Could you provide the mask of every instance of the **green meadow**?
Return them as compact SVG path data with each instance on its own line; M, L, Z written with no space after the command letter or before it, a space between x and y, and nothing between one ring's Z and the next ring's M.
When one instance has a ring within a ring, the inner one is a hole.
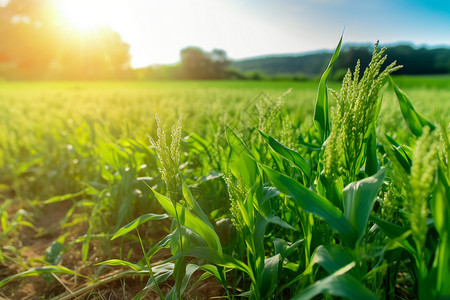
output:
M450 296L444 281L449 275L450 247L446 229L450 221L448 146L448 130L450 111L450 76L393 76L393 80L403 92L394 90L386 79L378 88L382 104L364 108L378 111L372 117L366 113L362 136L346 144L351 138L338 128L348 126L348 116L339 118L338 105L350 105L328 93L329 104L323 100L326 89L316 81L204 81L100 82L0 82L0 287L0 296L69 299L83 296L87 299L104 299L109 295L124 298L204 299L210 297L264 299L309 299L321 294L352 299L403 299ZM327 86L339 92L342 83L332 81ZM320 109L330 112L319 118ZM363 121L354 120L354 129Z

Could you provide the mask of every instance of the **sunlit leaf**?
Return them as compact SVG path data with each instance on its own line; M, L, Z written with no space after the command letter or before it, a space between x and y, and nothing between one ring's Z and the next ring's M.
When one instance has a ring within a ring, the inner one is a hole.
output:
M228 143L231 147L231 151L229 159L229 166L233 175L237 178L242 178L244 185L247 190L250 190L253 185L256 181L256 177L258 176L258 169L255 161L251 152L240 138L227 126L226 128L226 132Z
M195 257L206 260L210 262L227 268L236 269L241 271L247 274L253 282L255 282L255 278L253 273L251 269L243 262L232 257L226 254L219 253L213 249L204 247L196 247L186 251L180 252L171 259L175 259L180 256L190 256Z
M327 81L331 72L333 66L337 59L339 55L340 50L343 36L341 36L340 40L331 59L327 68L320 79L315 108L314 115L314 124L321 138L322 143L326 140L330 132L330 122L331 124L330 115L330 110L328 100L328 94Z
M102 265L121 266L126 266L136 271L142 271L147 269L144 266L136 264L126 261L117 259L112 259L110 260L105 261L95 264L98 265Z
M222 249L219 238L214 230L211 226L207 224L198 217L193 214L189 211L184 208L178 203L174 205L170 199L160 194L152 189L158 201L163 207L170 216L174 218L178 215L182 215L182 212L185 217L183 225L189 228L203 238L208 245L221 253ZM177 211L178 212L174 211L176 206Z
M24 272L16 274L12 276L6 278L0 281L0 287L15 279L23 277L36 276L48 274L67 274L75 276L80 276L86 278L88 278L87 277L71 270L65 267L59 266L43 266L45 267L33 268L32 268Z
M346 186L343 191L343 196L344 214L353 226L357 234L357 239L356 243L360 242L364 234L367 224L369 216L371 212L379 190L383 182L386 171L386 167L377 172L374 176L366 178L356 182L353 182Z
M166 296L166 299L168 300L172 299L176 299L174 294L177 289L178 289L178 295L182 295L184 292L188 284L190 279L195 271L197 271L200 267L199 265L193 264L188 264L186 267L186 271L183 276L181 281L177 280L175 283L175 285Z
M151 220L160 220L168 218L168 215L164 214L157 214L149 213L142 216L141 216L118 230L111 239L112 240L125 234L129 233L129 232L134 230L140 225Z
M319 195L311 191L291 178L272 169L264 165L260 165L263 169L271 181L279 191L291 197L302 209L323 219L331 228L339 233L345 242L353 246L357 238L356 233L351 224L339 209L336 208L331 202Z
M417 136L421 136L423 132L423 127L428 125L432 131L435 127L431 122L427 120L420 114L415 110L408 96L396 85L391 77L389 77L391 84L393 87L400 105L400 108L404 118L406 121L412 133Z
M305 175L309 178L311 174L311 168L307 160L302 157L299 153L285 146L270 136L265 133L261 131L260 132L260 133L269 144L272 149L285 158L292 162L303 171Z
M294 300L303 300L312 299L321 294L326 294L338 297L343 297L343 298L356 300L365 299L375 300L378 298L357 280L353 277L347 274L346 273L355 265L354 261L328 276L314 283L301 291L299 294L292 298Z
M52 197L42 203L47 204L52 203L59 202L75 198L82 195L87 191L85 190L83 190L76 193L72 193L56 196Z

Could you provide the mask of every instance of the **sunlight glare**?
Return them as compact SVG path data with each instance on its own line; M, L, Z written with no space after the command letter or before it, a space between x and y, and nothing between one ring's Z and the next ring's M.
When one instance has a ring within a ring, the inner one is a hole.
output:
M107 0L58 0L57 3L62 18L66 21L68 25L83 31L88 31L104 26L109 26L110 14L109 5Z

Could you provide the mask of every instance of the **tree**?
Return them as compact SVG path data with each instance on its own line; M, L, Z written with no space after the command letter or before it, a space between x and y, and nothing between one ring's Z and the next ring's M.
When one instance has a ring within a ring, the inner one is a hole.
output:
M230 62L226 55L226 51L215 49L210 53L205 52L201 49L196 47L189 47L181 50L181 55L180 74L182 79L195 79L199 80L206 79L224 79L228 77L227 68L229 66Z
M120 76L129 66L129 46L121 40L120 35L108 28L97 28L88 32L83 32L68 26L59 13L55 4L55 0L10 0L6 6L0 8L0 62L2 76L13 78L49 78L82 79L105 78Z
M213 49L212 53L210 55L211 60L213 68L213 74L215 75L216 79L226 79L228 76L228 70L227 70L231 62L230 61L227 57L226 53L224 50L218 49Z

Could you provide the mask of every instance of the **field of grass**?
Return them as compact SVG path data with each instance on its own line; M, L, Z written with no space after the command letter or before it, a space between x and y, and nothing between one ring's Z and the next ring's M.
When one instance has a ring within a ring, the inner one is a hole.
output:
M323 294L353 299L449 297L450 291L444 280L450 277L450 240L446 233L450 223L449 153L448 130L450 111L450 77L392 77L405 94L389 85L381 87L379 116L375 112L379 101L344 116L336 105L351 112L351 97L339 100L328 94L332 113L328 114L324 88L318 90L319 82L210 81L128 82L0 82L0 296L13 299L41 298L71 299L82 295L88 299L181 298L183 294L190 299L213 297L263 299L307 299ZM342 83L329 83L329 87L339 92ZM404 98L407 94L413 106Z

